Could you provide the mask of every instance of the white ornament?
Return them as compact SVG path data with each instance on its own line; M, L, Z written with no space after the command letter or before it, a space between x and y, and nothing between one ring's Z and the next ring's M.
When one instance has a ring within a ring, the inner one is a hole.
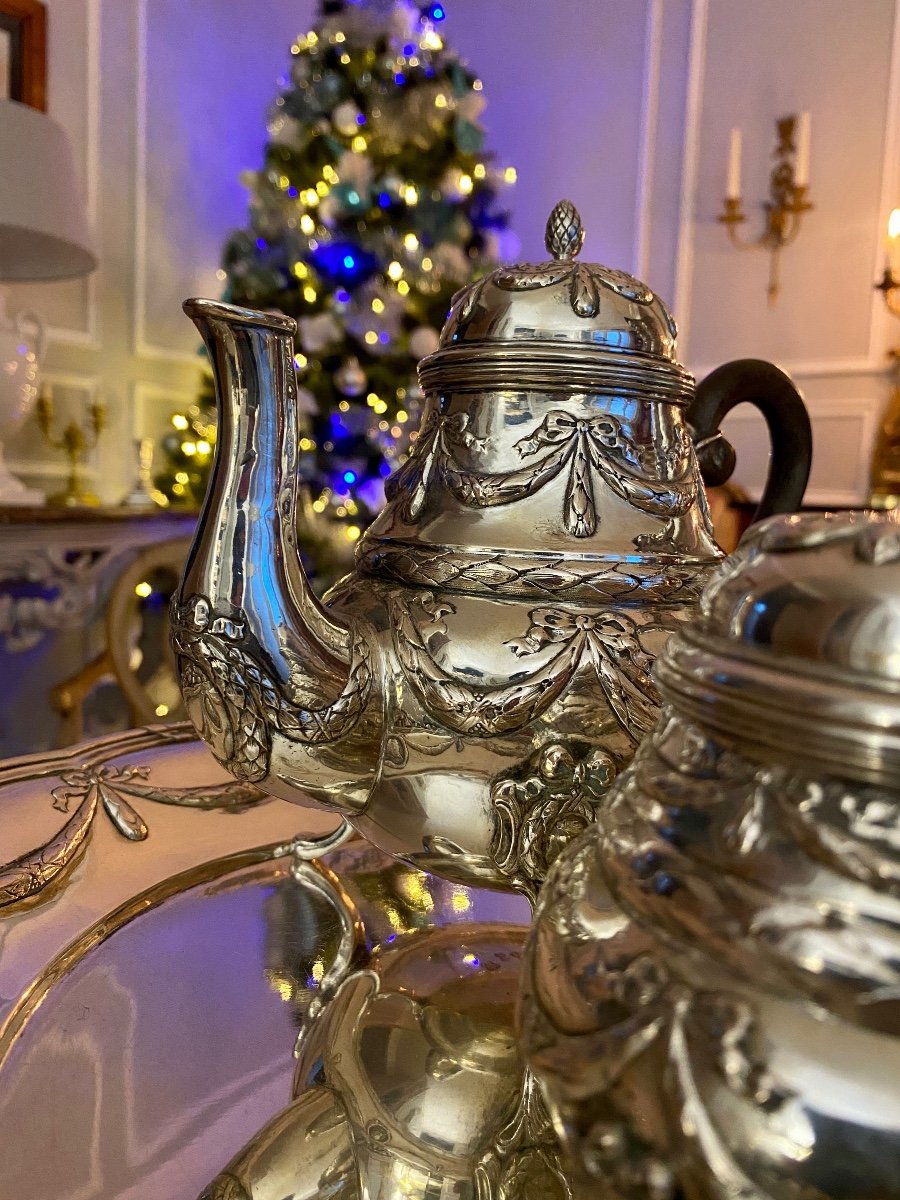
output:
M310 317L301 318L298 322L300 340L304 350L309 354L314 354L341 339L341 330L339 324L330 313L323 313Z
M346 151L340 157L337 164L337 173L341 182L350 184L361 190L367 187L372 177L373 169L371 159L362 153L351 151Z
M358 119L360 111L356 105L349 101L344 101L335 108L332 115L332 124L339 133L348 136L356 133L359 127Z
M435 247L432 253L432 257L444 276L450 280L462 283L470 279L472 268L472 263L462 248L458 244L447 242L442 242Z
M303 387L298 387L297 392L297 412L301 414L310 415L315 415L318 411L318 405L315 397L310 389Z
M477 122L486 105L486 100L483 94L472 91L456 101L456 112L461 118L474 124Z
M411 355L418 359L423 358L433 353L439 348L440 340L438 331L432 327L421 326L413 330L409 338L409 347Z

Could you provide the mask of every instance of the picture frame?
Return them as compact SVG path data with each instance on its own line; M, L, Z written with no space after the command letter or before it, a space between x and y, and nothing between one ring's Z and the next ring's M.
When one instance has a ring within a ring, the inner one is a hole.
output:
M38 0L0 0L0 99L12 99L45 112L47 107L46 72L47 20L46 5Z

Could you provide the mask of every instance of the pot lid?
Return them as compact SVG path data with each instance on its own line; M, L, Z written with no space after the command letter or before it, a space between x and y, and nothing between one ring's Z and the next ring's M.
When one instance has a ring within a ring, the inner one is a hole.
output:
M420 381L424 390L477 390L510 387L525 390L633 391L642 398L686 402L692 393L693 379L675 360L676 327L670 312L649 287L626 272L577 260L585 238L581 217L573 204L564 199L553 208L546 226L545 245L552 258L544 262L499 267L456 294L441 335L440 348L419 365Z
M900 779L900 513L843 513L776 516L750 531L738 551L716 570L703 594L698 621L671 641L658 669L660 683L679 706L730 737L832 764L837 771Z

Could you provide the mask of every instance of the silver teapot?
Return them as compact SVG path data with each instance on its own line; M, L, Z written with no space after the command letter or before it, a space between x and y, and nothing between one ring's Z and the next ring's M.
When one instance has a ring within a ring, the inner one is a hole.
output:
M831 514L775 518L757 527L709 581L697 622L672 636L656 668L665 707L656 728L611 792L597 825L559 858L542 891L530 944L520 1015L523 1050L540 1081L566 1145L576 1193L592 1200L683 1197L687 1200L862 1200L900 1196L900 522L895 515Z
M670 633L690 617L709 570L723 557L713 536L694 442L717 480L734 464L717 424L732 405L747 398L762 406L773 435L773 462L762 508L779 512L799 505L811 461L809 423L797 391L776 367L750 359L718 369L699 389L675 358L675 324L661 300L629 274L576 260L584 235L576 209L562 201L547 222L548 263L499 268L456 295L437 350L419 365L425 415L412 455L388 483L388 504L358 545L356 570L319 603L303 574L297 551L297 432L292 320L201 299L185 303L208 348L216 380L220 427L211 486L173 610L173 637L184 698L197 730L229 772L283 798L337 809L368 841L424 871L533 893L561 846L593 820L598 803L656 719L659 701L650 668Z

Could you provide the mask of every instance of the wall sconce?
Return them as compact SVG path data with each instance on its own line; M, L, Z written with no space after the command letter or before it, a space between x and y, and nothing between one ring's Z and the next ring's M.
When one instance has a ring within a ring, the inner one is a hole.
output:
M795 240L799 232L803 215L814 207L807 199L810 155L811 116L808 112L781 118L776 122L777 142L774 153L775 163L770 176L770 198L765 204L765 229L755 241L742 241L737 228L748 220L743 212L741 192L741 162L742 136L740 128L731 130L728 166L727 192L723 211L716 219L725 225L732 244L741 249L764 248L770 251L770 269L767 293L770 306L776 302L780 288L780 251Z
M889 351L894 367L894 384L889 402L874 445L871 472L871 508L892 509L900 505L900 348ZM882 278L873 286L882 293L889 312L900 318L900 209L894 209L889 217L887 242L888 258Z

